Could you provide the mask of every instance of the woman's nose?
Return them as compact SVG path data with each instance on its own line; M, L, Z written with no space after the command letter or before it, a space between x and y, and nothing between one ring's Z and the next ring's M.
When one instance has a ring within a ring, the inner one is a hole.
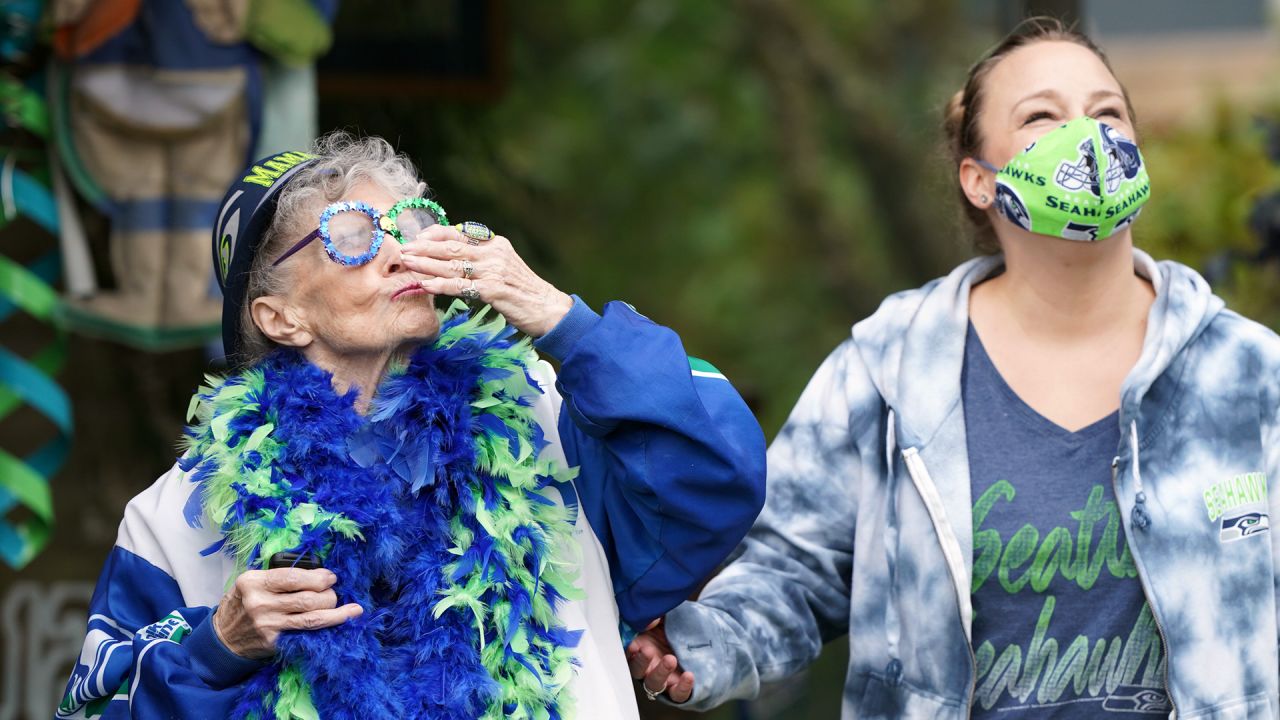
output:
M382 246L379 253L380 257L379 260L382 264L382 270L385 275L391 275L396 274L405 270L400 248L400 243L393 238L389 238Z

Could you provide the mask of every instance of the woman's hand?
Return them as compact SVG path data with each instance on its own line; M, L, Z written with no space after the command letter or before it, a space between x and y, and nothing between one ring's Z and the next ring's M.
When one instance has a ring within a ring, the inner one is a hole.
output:
M336 608L336 594L331 588L337 578L332 571L325 569L278 568L267 570L249 570L238 577L233 586L223 597L211 620L217 636L230 651L242 657L260 659L275 655L277 638L282 630L311 630L338 625L363 613L362 607L354 602Z
M572 308L572 298L535 274L518 255L507 238L500 236L474 244L468 243L468 238L453 227L436 225L424 230L413 240L401 246L402 259L408 269L431 277L420 284L428 293L461 297L467 289L474 288L480 300L490 305L519 330L535 338L547 334Z
M666 636L660 620L651 624L647 630L639 634L628 646L626 651L632 677L643 682L645 689L655 695L666 692L670 700L676 703L683 703L690 698L694 684L694 673L679 670L678 661Z

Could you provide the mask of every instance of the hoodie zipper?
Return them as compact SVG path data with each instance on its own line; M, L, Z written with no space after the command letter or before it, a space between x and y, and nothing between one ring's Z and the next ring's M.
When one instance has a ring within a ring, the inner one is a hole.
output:
M957 556L958 542L948 520L934 484L916 448L905 448L902 454L908 473L921 496L942 544L943 554L957 594L957 607L962 626L965 630L966 646L971 662L969 684L965 702L965 718L971 718L976 691L976 656L972 648L971 625L971 610L967 618L964 608L964 600L968 598L968 588L961 585L962 578L963 559ZM954 547L947 544L948 539L955 543Z
M1177 719L1177 710L1169 681L1169 669L1170 655L1167 640L1143 578L1139 576L1139 584L1161 641L1165 665L1163 673L1164 686L1171 708L1170 718ZM1150 518L1145 509L1145 496L1140 473L1134 473L1135 485L1135 505L1131 514L1131 526L1144 532L1150 525ZM1111 470L1113 491L1119 501L1118 470L1120 456L1115 456L1111 464ZM1134 457L1136 463L1136 427L1131 427ZM1136 565L1137 555L1130 546L1130 551L1134 556ZM1141 524L1137 524L1140 516Z

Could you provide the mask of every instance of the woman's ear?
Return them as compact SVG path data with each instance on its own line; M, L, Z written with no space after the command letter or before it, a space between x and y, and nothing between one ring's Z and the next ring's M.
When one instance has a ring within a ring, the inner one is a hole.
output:
M983 168L978 162L971 158L965 158L961 161L958 171L960 187L970 202L979 209L986 210L991 207L995 199L995 173Z
M302 348L311 344L314 337L302 321L297 311L283 298L276 296L262 296L254 300L251 305L251 316L255 324L264 335L277 344L290 347Z

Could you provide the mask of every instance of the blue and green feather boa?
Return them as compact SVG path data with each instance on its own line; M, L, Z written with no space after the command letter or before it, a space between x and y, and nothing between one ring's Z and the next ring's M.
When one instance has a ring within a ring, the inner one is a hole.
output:
M533 401L541 391L528 372L534 353L500 318L469 317L463 305L445 312L437 341L418 350L381 383L366 417L354 411L355 391L339 396L330 375L292 351L280 351L249 370L222 380L210 379L193 400L194 425L187 430L182 466L199 485L187 510L189 522L211 521L220 527L224 540L204 552L229 552L237 561L237 572L262 567L275 551L315 551L336 574L339 603L358 602L366 613L335 628L281 634L276 660L246 680L235 717L375 720L410 717L462 720L507 717L552 720L571 717L572 701L566 689L576 662L573 652L580 634L565 629L555 613L559 602L578 595L572 512L549 497L548 488L571 479L573 471L539 457L547 443L533 414Z

